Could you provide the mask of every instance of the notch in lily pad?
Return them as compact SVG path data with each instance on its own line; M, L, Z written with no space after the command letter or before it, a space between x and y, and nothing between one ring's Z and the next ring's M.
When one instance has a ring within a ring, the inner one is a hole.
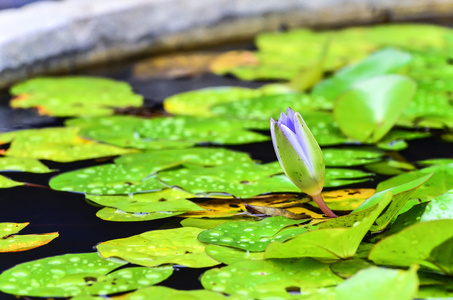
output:
M405 76L392 74L380 76L358 82L350 89L339 96L336 101L333 113L340 129L347 136L355 140L366 143L375 143L385 136L397 121L404 109L408 106L416 91L416 85L414 81Z

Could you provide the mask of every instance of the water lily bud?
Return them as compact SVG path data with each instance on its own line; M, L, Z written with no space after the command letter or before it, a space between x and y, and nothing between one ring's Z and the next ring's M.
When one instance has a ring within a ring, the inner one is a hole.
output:
M324 157L321 149L319 145L299 113L295 113L291 108L287 108L287 115L282 113L277 123L272 117L270 123L272 139L275 152L284 172L293 183L304 192L312 196L323 212L330 216L336 216L327 207L322 199L321 192L324 186L325 166Z

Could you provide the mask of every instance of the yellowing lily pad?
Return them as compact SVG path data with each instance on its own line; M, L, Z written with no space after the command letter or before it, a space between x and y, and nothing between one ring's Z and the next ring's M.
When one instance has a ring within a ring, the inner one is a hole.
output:
M201 278L201 283L206 289L233 295L238 294L260 299L267 297L275 297L279 299L291 299L291 296L286 289L292 287L297 287L304 291L308 292L312 289L336 285L344 280L338 277L329 269L328 265L321 263L309 258L295 260L257 260L259 261L247 260L238 262L225 267L208 270Z
M280 216L276 216L257 222L250 221L238 222L229 222L222 224L215 228L201 232L198 237L200 241L212 244L232 247L255 252L264 251L267 245L273 241L286 239L298 233L296 232L292 232L287 236L284 231L279 231L287 226L301 223L305 220L293 220ZM303 227L299 233L306 232L306 231Z
M327 191L322 193L323 198L325 202L326 202L330 209L335 210L341 210L345 211L349 210L353 210L356 208L375 193L375 189L343 189L341 190ZM310 204L316 206L316 204L313 200Z
M0 223L0 252L15 252L24 251L39 247L47 244L60 235L56 232L52 233L40 234L14 235L17 233L30 223Z
M11 106L15 108L37 108L40 114L63 117L72 116L87 116L108 115L114 113L114 108L131 106L138 107L142 105L143 101L141 96L133 93L131 87L126 83L103 78L89 77L75 77L69 77L53 78L47 77L31 79L13 86L10 91L12 95L17 96L11 102Z
M83 139L78 136L79 128L45 128L43 129L30 129L0 134L0 141L4 143L12 141L11 145L4 155L19 158L43 159L61 162L69 162L88 159L120 155L134 152L134 150L126 149L104 144L97 143L89 140Z
M68 254L45 258L20 264L0 274L0 290L10 294L37 297L67 297L79 295L105 295L128 291L152 285L164 280L172 274L173 267L146 268L140 267L124 268L116 270L125 264L104 259L96 253L81 253L79 254Z
M220 264L205 253L205 244L201 242L197 239L198 234L204 230L191 227L182 227L174 229L149 231L142 234L120 239L112 240L100 244L96 247L103 257L118 257L132 263L150 267L165 264L175 264L182 265L194 268L203 268Z

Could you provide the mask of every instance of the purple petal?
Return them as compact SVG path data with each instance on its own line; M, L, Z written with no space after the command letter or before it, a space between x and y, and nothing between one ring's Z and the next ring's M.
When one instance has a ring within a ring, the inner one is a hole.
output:
M292 131L294 132L295 131L294 124L294 119L291 119L289 114L287 117L284 113L281 113L281 118L279 120L279 124L282 125L282 124L286 126Z
M299 155L304 163L308 166L310 170L312 170L310 161L302 148L297 135L287 127L285 125L279 126L293 147Z
M304 125L299 122L298 118L295 118L295 133L299 142L299 144L302 150L307 158L306 164L309 168L312 172L313 171L312 158L308 149L309 144L308 146L305 136L304 132L302 131L303 126Z

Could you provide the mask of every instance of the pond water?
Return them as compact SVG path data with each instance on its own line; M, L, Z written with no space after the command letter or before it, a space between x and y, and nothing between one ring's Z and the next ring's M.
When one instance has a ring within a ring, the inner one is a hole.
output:
M60 173L91 166L105 164L113 159L93 159L72 163L59 163L51 161L42 161L51 169L58 169L58 173L37 174L17 172L1 172L1 174L20 182L29 182L39 186L22 186L0 190L3 205L0 211L0 221L5 222L30 222L29 226L22 230L20 234L31 234L53 232L59 231L59 237L47 245L28 251L13 253L1 253L0 258L0 271L6 270L20 263L62 254L94 252L98 243L109 240L140 234L146 231L180 227L181 218L174 217L143 222L106 222L95 216L100 207L90 204L82 194L63 192L48 188L49 180ZM132 71L133 62L126 62L103 68L89 69L75 72L73 74L105 77L128 82L138 94L143 95L148 111L154 113L162 111L162 101L171 95L200 88L218 86L239 86L257 88L269 83L256 81L242 81L229 76L219 76L209 73L176 79L153 79L145 80L136 78ZM1 91L0 96L0 132L22 129L62 126L65 119L43 116L39 116L34 110L11 109L8 104L11 97L7 91ZM409 163L434 158L453 158L453 143L442 142L441 137L445 130L432 130L432 137L408 141L409 146L398 153ZM199 278L208 268L191 268L177 267L171 277L159 284L181 290L203 289ZM264 163L276 161L271 141L257 143L225 147L229 149L250 153L251 157ZM341 188L376 188L378 183L390 177L376 174L372 180L357 184L347 185ZM16 299L16 297L0 293L0 299ZM8 145L2 145L0 149L7 149ZM355 167L359 170L366 170L362 167ZM336 188L326 188L326 190L333 190ZM267 131L260 131L268 135Z

